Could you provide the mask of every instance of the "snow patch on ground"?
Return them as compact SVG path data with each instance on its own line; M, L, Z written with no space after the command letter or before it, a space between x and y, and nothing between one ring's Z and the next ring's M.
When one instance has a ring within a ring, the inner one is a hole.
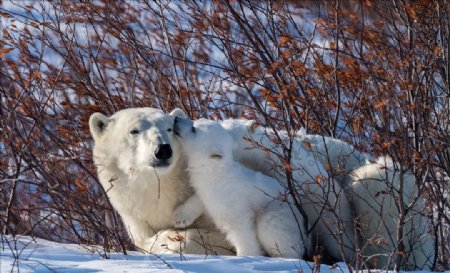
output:
M160 273L195 272L302 272L313 272L313 263L302 261L303 260L262 257L209 256L197 255L163 255L159 256L137 252L129 252L127 256L119 253L108 253L109 259L103 258L95 249L101 251L101 248L69 244L64 244L26 236L13 238L9 236L1 236L0 245L0 272L68 272L79 273L106 272L110 273L119 272L156 272ZM327 265L320 265L320 273L348 273L349 271L345 264L341 263L332 268ZM424 271L414 271L419 273Z

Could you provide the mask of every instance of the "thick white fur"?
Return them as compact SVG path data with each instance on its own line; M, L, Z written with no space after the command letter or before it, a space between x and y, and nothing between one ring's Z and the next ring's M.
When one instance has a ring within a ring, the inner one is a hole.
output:
M120 111L109 117L96 113L92 115L89 122L91 133L95 141L93 153L94 161L97 167L99 179L109 198L111 203L120 215L131 237L136 245L147 250L166 247L167 234L157 234L158 232L173 227L172 216L175 208L193 194L193 189L189 186L185 162L179 143L173 135L174 116L185 115L179 108L168 115L154 108L131 108ZM173 152L173 156L161 165L155 157L155 152L158 144L170 144ZM192 253L202 253L206 251L191 243L191 249L177 248ZM196 227L213 230L210 222L200 219ZM199 232L195 229L184 234L186 240L195 240ZM216 236L203 236L216 238L215 244L224 238L220 233L216 232ZM224 251L227 247L217 249L217 253L228 254L232 252Z
M211 253L230 254L229 247L223 240L225 236L216 231L208 219L200 219L191 226L200 228L187 229L181 232L173 229L172 217L175 208L194 193L189 186L185 160L176 140L168 130L173 122L174 116L184 116L183 112L178 109L168 115L156 109L147 108L121 110L109 118L97 112L92 115L90 121L90 129L95 141L94 160L97 166L99 178L113 205L120 214L134 241L140 247L157 252ZM386 179L393 181L392 185L398 185L399 181L397 172L392 170L392 162L362 163L370 159L368 155L355 151L352 146L342 141L326 137L299 133L298 143L294 145L300 147L303 141L307 150L312 150L312 156L300 149L293 154L302 161L295 163L306 168L310 176L315 173L323 174L324 170L320 165L337 169L345 168L345 174L353 170L352 175L346 177L342 187L351 187L350 196L354 203L352 207L363 230L361 244L368 238L382 238L387 241L387 249L381 245L363 246L365 256L392 252L393 244L389 236L395 234L397 213L394 200L387 195L378 193L387 191ZM265 135L275 133L255 126L253 121L243 120L229 120L221 123L233 136L237 144L233 152L234 158L252 169L277 177L280 181L285 182L285 178L280 174L275 172L273 166L280 163L274 153L267 153L242 137L248 137L258 144L276 152L280 152ZM405 229L409 239L418 241L416 245L406 244L407 250L411 249L408 261L429 269L433 255L433 241L430 235L425 232L427 225L426 217L411 213ZM314 230L327 251L338 259L340 255L335 238L337 220L331 221L319 218L319 223ZM170 166L163 168L153 168L151 155L156 143L162 140L170 142L174 153ZM151 124L145 135L132 139L129 132L132 127L142 122ZM348 202L339 194L339 204L336 213L346 220L349 216ZM404 185L406 200L417 192L413 180L405 176ZM200 202L200 210L192 210L194 215L182 216L177 219L195 219L201 215L202 206ZM423 200L419 197L411 208L416 211L421 211ZM317 209L308 210L308 218L317 218ZM348 225L343 225L342 232L352 238L353 232L348 230ZM294 172L294 177L297 181L306 173L299 170ZM336 199L335 194L330 194L327 203L333 204ZM377 263L378 268L388 261L382 258ZM311 192L320 193L322 188L315 186ZM214 249L202 247L210 241ZM340 193L339 187L332 183L333 187ZM268 227L272 232L278 228ZM280 132L284 139L285 132ZM345 256L352 256L351 252Z
M324 247L328 255L337 260L344 258L348 261L352 260L354 256L355 238L353 226L353 219L350 204L339 183L329 177L327 172L321 162L314 155L306 149L301 138L295 138L292 144L292 173L293 179L298 186L297 190L300 195L300 200L308 219L308 223L313 227L312 234L313 238L318 239L318 243ZM275 177L286 187L287 181L286 176L274 167L283 165L277 154L283 156L281 146L274 145L270 137L275 137L275 132L266 128L255 126L254 121L234 119L229 119L220 124L233 135L236 147L233 151L234 158L245 163L253 169ZM280 138L287 144L288 139L285 132L278 131ZM264 151L262 147L267 148L270 152Z
M228 243L224 234L217 230L211 221L211 226L201 225L201 228L165 229L162 230L152 237L146 240L145 249L151 253L166 254L190 254L211 255L209 254L218 255L234 255L232 248Z
M372 158L368 154L360 152L351 145L341 140L325 136L308 134L302 129L297 135L311 151L314 155L325 167L333 178L335 178L340 182L342 187L347 188L347 177L353 170L368 163Z
M359 226L359 248L364 256L365 262L377 268L392 268L396 261L393 257L396 251L398 239L397 230L399 215L398 203L393 196L399 197L400 182L402 179L402 203L405 208L409 207L408 212L405 216L405 222L403 230L405 250L404 259L411 269L421 268L426 269L432 269L434 257L434 241L428 230L430 222L424 214L424 197L418 196L419 190L411 174L406 172L401 179L399 168L390 158L382 157L375 160L369 155L355 150L353 146L341 140L317 135L311 135L299 131L298 136L309 143L314 154L324 165L329 164L335 175L341 182L351 200L355 221Z
M430 270L433 264L434 254L434 242L428 231L428 220L423 214L424 202L423 198L418 196L419 190L412 176L406 172L401 178L399 168L390 158L381 157L374 162L369 163L355 170L351 175L352 179L351 186L355 215L361 226L361 244L360 248L368 262L378 268L388 267L392 268L396 261L392 257L395 253L398 241L397 230L398 221L400 213L399 204L408 210L405 216L405 223L403 229L405 251L404 256L407 263L411 269L421 268ZM399 194L400 186L403 194ZM372 244L367 244L368 240Z
M198 195L192 197L177 209L175 216L176 225L188 225L205 209L215 223L226 235L228 239L236 249L237 255L242 256L254 256L263 254L263 250L271 256L277 256L297 258L304 255L306 249L311 250L302 218L297 212L295 216L289 202L284 188L273 178L245 167L233 160L233 137L216 122L208 120L195 120L195 133L192 129L192 121L185 119L180 119L175 127L186 155L188 155L188 169L191 178L190 182Z
M397 221L399 213L392 194L382 194L398 188L400 184L399 171L394 168L395 164L388 158L382 157L375 161L369 154L359 152L351 145L343 141L318 135L310 135L303 132L298 132L296 141L300 141L304 144L306 149L312 152L312 157L304 152L293 150L294 159L302 157L303 162L298 162L294 165L305 166L309 172L317 167L310 168L315 165L307 162L314 160L325 166L332 176L338 180L350 202L351 206L345 198L340 197L341 203L335 215L343 219L350 219L345 221L343 231L347 236L346 245L351 246L344 252L348 262L355 256L354 249L361 249L368 263L378 268L387 267L392 268L395 261L385 258L395 251ZM430 269L433 263L434 255L434 241L428 230L429 220L423 215L424 201L422 197L417 197L418 189L411 175L405 174L403 181L403 203L411 206L410 211L406 216L404 231L407 262L411 268L419 268ZM281 164L273 154L264 151L259 147L266 147L271 151L280 153L280 149L272 144L266 135L274 135L274 131L256 126L253 120L225 120L222 124L235 138L237 146L234 152L234 157L250 165L254 169L273 175L272 163ZM327 251L336 259L340 259L336 242L328 229L336 227L336 220L332 221L321 218L314 230ZM317 208L313 203L311 208L305 208L308 218L317 219ZM359 224L358 240L353 237L354 233L350 230L353 226L353 222ZM320 192L315 185L311 190L317 198L325 198L326 194L320 196ZM287 138L286 132L277 131L282 140ZM340 193L342 189L336 184L332 184L335 190ZM332 204L335 199L333 194L329 198L327 203ZM279 181L284 181L282 177L275 173ZM332 225L319 225L325 221ZM304 197L309 196L306 189ZM294 179L298 180L295 170ZM354 220L351 216L351 210L354 214ZM367 245L368 238L371 244Z

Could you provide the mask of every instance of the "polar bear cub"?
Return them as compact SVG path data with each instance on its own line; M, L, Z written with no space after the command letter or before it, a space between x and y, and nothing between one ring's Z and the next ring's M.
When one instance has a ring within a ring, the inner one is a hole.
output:
M175 210L174 220L176 226L189 226L204 210L210 215L217 227L225 233L229 241L235 248L238 256L254 256L261 255L265 252L269 255L295 258L302 257L310 248L310 241L307 237L302 217L298 214L294 214L295 208L291 207L284 188L273 178L247 168L233 160L233 138L218 122L202 119L193 122L184 118L177 118L175 124L175 132L188 159L188 171L190 175L190 182L197 194L193 196Z
M421 269L432 270L435 257L435 250L433 237L428 231L430 222L425 214L425 201L420 193L420 189L411 173L401 173L399 164L387 157L380 157L375 161L358 168L351 173L352 180L350 184L355 214L361 227L361 235L365 244L360 246L366 263L382 268L392 268L395 262L393 258L397 252L403 251L399 255L408 269ZM400 238L398 233L401 208L405 213ZM404 250L398 250L399 242L403 242Z
M234 159L255 170L276 178L284 187L288 187L289 183L294 184L296 193L307 218L308 228L310 228L312 237L317 240L314 244L325 248L325 256L337 260L351 261L355 256L355 237L351 206L344 190L336 180L329 176L327 171L314 152L310 152L305 145L305 139L298 136L292 139L289 138L286 131L274 131L269 128L258 126L255 121L240 119L229 119L219 123L234 139L233 155ZM285 163L282 157L284 153L281 143L290 148L291 154L290 165L292 169L292 181L289 182L283 167Z

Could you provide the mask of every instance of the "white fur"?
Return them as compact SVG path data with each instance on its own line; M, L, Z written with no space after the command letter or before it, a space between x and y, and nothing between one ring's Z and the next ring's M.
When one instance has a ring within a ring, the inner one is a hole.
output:
M295 257L302 257L306 248L310 248L309 240L304 229L302 217L298 213L294 215L293 210L287 200L285 189L273 178L244 167L239 163L233 160L233 138L218 123L207 120L199 120L195 122L195 132L191 131L192 125L189 120L183 119L176 125L185 154L188 155L188 168L191 178L190 182L195 189L198 197L194 196L176 210L175 219L176 224L190 224L199 214L199 210L205 209L215 223L225 234L235 248L238 256L249 256L262 255L263 251L272 256Z
M330 256L338 261L345 257L348 262L352 260L354 256L355 237L353 229L353 219L350 204L339 183L329 177L320 160L312 153L307 150L301 138L295 138L291 146L285 132L272 130L255 125L254 121L233 119L223 121L221 125L234 136L235 147L233 154L236 160L247 163L253 169L275 177L287 188L287 178L276 166L284 166L278 157L284 155L280 145L274 145L272 140L280 138L287 147L292 146L292 157L291 162L293 179L298 186L297 191L300 196L300 200L308 219L308 223L313 226L312 234L313 238L318 238L318 244L322 245ZM342 245L342 250L338 247Z
M109 117L96 113L92 115L89 122L91 133L95 141L95 146L93 152L94 161L97 167L99 179L109 198L111 203L120 215L131 237L136 245L147 250L151 247L155 247L155 242L164 244L158 237L150 238L160 231L173 227L172 220L173 211L177 206L193 194L193 189L189 186L187 174L185 170L185 160L178 142L173 136L173 125L175 116L184 114L181 110L175 110L170 114L166 114L159 110L151 108L131 108L120 111ZM172 157L163 162L154 157L158 144L170 144L172 151ZM207 227L207 222L199 222L199 227ZM196 247L194 252L198 252Z
M430 270L433 264L434 254L433 240L428 231L429 226L428 219L424 215L424 201L422 197L418 197L419 190L412 176L406 172L401 179L398 167L390 158L381 157L375 162L369 163L355 170L351 175L353 180L351 184L353 203L356 214L356 218L360 224L362 240L360 248L368 262L379 268L388 267L392 268L396 261L392 257L395 253L398 241L397 228L400 213L399 206L400 197L402 206L409 209L405 217L405 223L403 229L406 261L411 269L421 268ZM403 194L399 195L400 185Z
M94 160L97 166L99 179L114 207L119 213L137 246L159 252L209 253L230 254L229 247L223 240L223 235L215 230L210 221L203 216L193 223L205 209L189 185L185 159L180 145L169 130L173 124L175 116L184 116L179 108L168 115L154 108L133 108L120 111L110 117L95 112L90 119L90 129L95 141ZM367 238L385 240L387 245L360 245L365 256L382 254L386 255L393 251L394 245L390 237L396 230L398 212L392 198L382 193L389 189L386 180L395 188L399 185L398 172L392 169L393 162L380 160L375 163L368 162L371 158L366 154L357 152L351 145L339 140L321 136L299 133L293 144L293 178L301 187L300 192L310 224L318 221L312 234L336 260L340 258L339 240L343 240L348 249L343 249L347 260L354 256L353 230L347 222L351 221L351 210L339 184L335 183L325 175L326 171L344 169L345 174L341 181L343 188L349 187L354 211L362 229L362 244ZM274 145L269 136L275 136L275 131L255 126L254 121L242 120L226 120L221 125L234 137L233 158L246 166L276 178L285 186L286 178L273 167L281 164L275 153L282 154L280 147ZM434 242L426 231L428 223L426 217L412 212L407 218L405 229L408 239L418 241L415 245L406 243L409 264L416 263L418 267L430 268ZM257 236L264 238L280 238L289 233L280 225L283 214L277 214L275 209L271 208L259 219L266 224L257 226ZM153 155L158 143L171 144L173 154L166 167L156 166ZM404 177L404 202L411 202L410 197L415 195L418 191L410 175ZM412 211L421 212L423 208L423 198L417 198L411 207ZM170 228L174 226L172 216L177 227L192 225L193 229L188 229L182 232ZM278 131L282 141L288 141L286 132ZM377 266L387 264L388 260L380 256ZM322 176L321 184L315 183L315 177ZM139 129L139 135L130 134L130 130ZM189 196L185 210L183 203ZM260 147L265 147L272 152L267 152ZM202 247L209 242L211 247ZM345 219L341 224L337 219ZM220 175L228 175L226 171ZM350 176L346 174L353 170Z
M297 135L311 151L317 159L321 162L334 178L336 178L341 184L341 186L346 187L347 176L355 169L365 164L372 159L368 154L357 151L353 146L339 139L318 135L313 135L300 131Z
M303 141L307 141L312 151L324 165L328 164L335 173L350 197L356 223L358 223L359 237L360 237L358 249L362 251L366 264L370 264L376 268L392 268L396 262L394 258L398 241L397 230L398 221L400 212L395 197L399 197L400 180L403 180L402 190L403 206L410 207L406 216L403 230L405 247L405 260L410 269L422 268L431 269L433 264L434 254L434 241L429 232L429 221L424 214L424 199L418 195L419 190L411 174L406 172L402 179L397 165L390 158L382 157L375 160L369 155L355 150L353 146L343 141L318 135L309 135L303 132L297 134Z

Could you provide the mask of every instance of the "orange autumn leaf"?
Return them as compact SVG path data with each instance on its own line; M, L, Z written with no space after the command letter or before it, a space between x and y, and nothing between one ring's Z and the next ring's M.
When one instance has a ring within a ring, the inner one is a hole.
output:
M322 176L321 175L317 175L315 178L315 182L318 184L321 184L322 180Z
M75 179L74 182L77 187L77 191L81 193L86 192L87 190L87 186L79 179Z
M308 141L304 141L302 142L304 146L308 151L312 151L312 146Z
M279 46L283 46L290 41L291 38L288 36L283 36L279 39L278 44Z
M13 48L0 48L0 58L1 58L13 50L15 49Z

